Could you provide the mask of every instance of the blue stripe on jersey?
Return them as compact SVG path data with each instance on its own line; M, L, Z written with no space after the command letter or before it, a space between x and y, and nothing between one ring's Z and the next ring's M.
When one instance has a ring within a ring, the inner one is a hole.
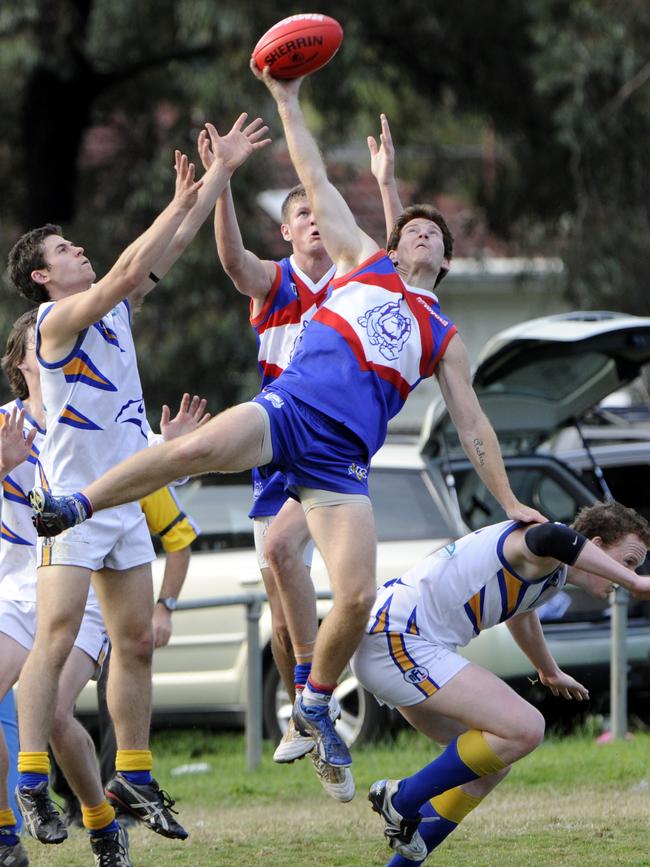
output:
M497 578L500 592L502 607L499 622L502 622L514 614L518 609L529 586L526 582L511 573L504 568L497 573Z
M389 627L388 619L390 606L394 595L391 594L385 603L380 608L377 612L373 626L369 629L369 634L379 633L388 631Z
M58 419L59 422L81 430L101 430L103 429L82 413L67 403Z
M93 327L98 331L103 339L108 343L120 349L121 353L125 351L120 345L116 333L111 329L101 320L98 322L93 323Z
M9 475L6 475L2 482L3 492L3 496L5 499L13 501L31 508L28 498L21 486Z
M406 630L405 630L408 634L419 635L419 629L417 625L416 612L417 614L417 606L415 606L410 616L406 625Z
M75 357L63 367L63 371L66 381L70 383L79 382L98 389L115 392L117 391L116 386L95 366L90 358L86 353L79 349Z
M12 544L28 546L34 546L34 543L23 538L13 531L2 521L1 528L1 537Z

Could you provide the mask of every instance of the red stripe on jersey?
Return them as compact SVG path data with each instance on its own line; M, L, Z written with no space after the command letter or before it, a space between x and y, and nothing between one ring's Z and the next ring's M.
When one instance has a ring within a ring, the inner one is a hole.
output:
M263 372L264 378L270 377L274 379L280 376L284 369L279 366L275 364L260 360L259 365Z
M432 357L430 363L423 374L423 377L427 377L432 375L438 365L440 360L444 354L451 339L457 332L457 328L454 324L445 335L440 347L434 357Z
M342 317L327 308L321 308L313 319L334 329L341 334L348 344L354 354L361 369L367 371L373 371L381 378L391 383L398 391L402 399L406 400L411 390L411 386L401 375L398 371L391 367L375 363L367 360L363 346L356 333L349 323Z
M379 249L378 251L351 271L343 275L332 280L330 284L334 290L350 282L359 280L359 274L376 262L385 258L387 254L384 249ZM374 272L374 277L383 277L384 275Z
M278 263L274 263L276 268L276 275L269 291L266 297L261 312L254 318L252 314L254 301L252 297L250 301L250 323L253 327L257 327L265 318L272 306L276 294L281 284L282 274L282 268Z

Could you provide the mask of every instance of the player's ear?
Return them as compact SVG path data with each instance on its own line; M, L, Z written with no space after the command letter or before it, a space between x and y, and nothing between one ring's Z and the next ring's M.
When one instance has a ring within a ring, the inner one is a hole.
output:
M280 229L283 239L288 242L292 241L291 233L290 229L288 225L283 223L280 227Z
M596 536L589 539L589 541L590 541L598 547L602 547L603 545L603 541L602 537L598 536Z
M31 272L30 276L33 281L34 282L40 285L46 284L50 280L49 274L47 270L42 269L40 270L35 270Z
M388 251L388 255L391 260L396 267L397 267L398 264L397 253L395 249Z

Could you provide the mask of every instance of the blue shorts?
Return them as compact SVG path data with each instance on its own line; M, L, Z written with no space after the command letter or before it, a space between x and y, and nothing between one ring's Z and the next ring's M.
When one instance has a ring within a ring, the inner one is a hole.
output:
M257 467L252 469L253 493L253 504L248 518L268 517L277 515L288 498L286 490L286 477L283 472L278 471L263 479Z
M278 470L286 475L287 489L295 494L300 487L330 491L339 493L369 495L368 487L369 458L366 446L350 429L274 385L270 385L252 400L262 407L269 419L273 452L271 463L258 468L262 478L268 478Z

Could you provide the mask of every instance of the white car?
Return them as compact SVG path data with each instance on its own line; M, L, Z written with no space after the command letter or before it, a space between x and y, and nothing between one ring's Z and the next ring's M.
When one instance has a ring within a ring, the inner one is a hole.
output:
M247 680L246 608L242 604L175 611L170 645L154 652L153 697L154 722L178 723L196 721L209 725L243 723L246 708ZM378 534L377 583L396 577L431 551L457 535L445 487L432 482L414 443L388 443L376 454L369 480ZM249 474L200 476L176 490L183 507L201 527L202 533L195 545L181 600L187 602L236 596L249 592L260 593L264 590L253 545L252 522L247 516L252 502ZM379 734L386 722L386 712L346 673L336 691L343 713L339 726L348 743ZM263 700L265 733L276 740L287 723L291 709L270 653L271 621L269 609L264 605L259 628L263 660ZM330 590L326 571L318 551L314 556L312 575L317 591ZM76 709L82 714L92 713L95 705L93 685L88 686L80 698ZM161 582L165 559L160 555L154 565L154 577L157 588ZM326 599L319 602L319 615L324 618L331 603Z

